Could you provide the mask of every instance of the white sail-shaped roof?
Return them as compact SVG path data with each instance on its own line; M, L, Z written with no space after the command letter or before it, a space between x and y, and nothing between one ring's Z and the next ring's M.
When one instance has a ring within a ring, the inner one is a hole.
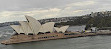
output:
M63 32L64 33L67 29L69 26L67 25L68 26L59 27L61 28L55 27L53 28L58 32Z
M21 26L19 25L11 25L11 26L18 34L23 33L24 33Z
M59 29L61 28L56 27L53 28L58 32L62 31Z
M69 26L64 26L59 29L63 32L63 33L67 30Z
M38 32L41 27L40 21L39 23L36 19L35 19L29 16L26 16L26 18L30 27L31 27L31 30L35 33L33 34L38 34Z
M29 24L27 22L19 21L19 24L20 22L22 29L23 27L23 31L26 33L24 34L33 33L30 27L29 28Z
M40 29L39 32L53 32L54 30L54 24L56 23L52 22L48 22L48 23L43 24Z

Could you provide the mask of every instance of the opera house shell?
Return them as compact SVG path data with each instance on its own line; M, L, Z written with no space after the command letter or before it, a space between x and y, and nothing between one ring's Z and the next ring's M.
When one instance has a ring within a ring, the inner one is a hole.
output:
M40 22L33 18L29 16L25 16L27 20L26 22L24 21L19 21L20 25L11 25L11 27L15 30L13 31L17 31L15 32L19 34L23 33L27 35L30 34L35 34L36 35L40 32L44 33L47 32L54 33L54 30L58 32L60 32L60 31L64 33L67 29L69 26L65 26L58 28L59 27L54 27L55 22L54 24L54 22L49 22L41 25Z

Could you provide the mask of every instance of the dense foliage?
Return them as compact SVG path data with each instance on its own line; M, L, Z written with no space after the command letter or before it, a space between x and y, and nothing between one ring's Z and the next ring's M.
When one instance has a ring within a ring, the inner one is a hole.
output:
M86 16L81 16L77 18L72 21L64 22L63 22L59 24L58 22L58 25L86 25L86 29L90 28L91 27L96 27L100 28L105 27L111 27L111 11L106 12L108 13L104 13L100 12L96 13L96 16L93 16L90 14Z

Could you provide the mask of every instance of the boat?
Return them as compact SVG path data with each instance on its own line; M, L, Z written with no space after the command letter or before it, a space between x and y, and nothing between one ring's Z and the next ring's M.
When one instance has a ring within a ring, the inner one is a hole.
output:
M69 26L69 25L64 26L60 27L54 27L54 24L56 23L52 22L48 22L44 24L42 24L38 21L32 17L28 16L25 16L27 21L19 21L20 25L11 25L11 26L16 33L13 35L12 35L10 39L2 41L1 44L7 44L5 45L9 44L22 43L27 42L38 41L49 40L58 39L62 39L74 37L80 37L84 36L95 35L94 33L88 33L82 34L79 32L75 32L67 31L67 30Z

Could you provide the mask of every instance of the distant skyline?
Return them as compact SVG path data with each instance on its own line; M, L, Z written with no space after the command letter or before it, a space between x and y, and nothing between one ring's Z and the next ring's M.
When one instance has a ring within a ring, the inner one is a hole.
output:
M106 11L111 11L111 0L0 0L0 23L4 22L15 21L23 21L25 20L25 16L23 15L28 15L33 17L37 19L37 20L47 18L52 18L71 16L79 16L91 13L92 12L104 11L108 10Z

